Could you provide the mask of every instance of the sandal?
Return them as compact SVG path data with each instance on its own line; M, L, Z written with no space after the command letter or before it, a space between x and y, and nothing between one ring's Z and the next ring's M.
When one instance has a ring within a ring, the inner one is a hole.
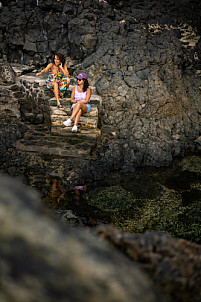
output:
M57 106L59 108L57 109L64 110L64 108L61 104Z

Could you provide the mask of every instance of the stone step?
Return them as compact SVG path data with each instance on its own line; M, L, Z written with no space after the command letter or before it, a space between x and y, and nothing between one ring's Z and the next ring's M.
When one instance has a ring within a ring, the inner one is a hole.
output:
M62 147L58 146L52 146L44 145L44 142L38 145L39 144L34 145L34 144L27 145L23 142L17 141L16 145L15 143L15 148L21 151L26 152L37 153L45 155L54 156L76 158L80 158L85 157L90 158L88 157L93 157L91 151L91 150L93 146L86 145L79 148L74 148L69 143L68 147L63 145Z
M45 97L49 102L51 125L51 132L42 125L41 127L33 125L29 125L29 129L22 140L17 141L15 147L19 150L27 152L37 153L52 156L83 158L92 158L92 151L95 146L97 137L101 132L97 129L98 121L98 107L101 103L101 98L96 93L96 87L90 86L92 93L90 103L92 107L91 111L81 116L78 125L78 132L72 132L73 122L71 127L64 126L63 123L71 114L71 103L70 98L73 89L78 81L70 76L71 82L65 94L65 99L60 99L60 101L65 110L59 110L57 107L57 103L53 93L48 89L47 89L45 80L47 79L48 73L44 74L40 77L36 77L37 70L30 69L25 66L21 68L15 65L14 69L16 72L21 83L25 84L25 81L30 84L37 83L44 92Z
M100 105L101 101L101 98L97 95L92 95L90 101L91 106L96 106ZM62 105L69 104L67 105L72 105L71 100L70 102L70 97L67 97L65 93L65 99L61 99L60 97L60 103L61 101ZM52 92L51 95L48 95L49 103L51 105L56 105L56 98L54 97L52 97Z
M40 81L35 81L37 84L38 82L40 87L43 91L44 89L45 94L47 94L50 98L54 95L52 91L51 91L46 87L46 83L39 80ZM66 91L65 92L65 97L66 97L70 98L71 96L72 91L75 86L70 84ZM92 96L96 97L97 100L101 100L101 97L96 94L96 88L92 86L89 86L91 89Z
M78 125L80 125L83 127L96 128L97 128L98 123L98 119L97 118L92 116L90 117L81 116ZM62 126L63 128L63 122L69 117L65 116L51 115L51 122L52 126Z
M64 108L64 110L59 110L57 106L50 106L50 109L51 115L65 116L69 116L71 115L71 111L70 106L66 106L62 104ZM83 114L82 116L85 117L97 117L98 119L98 111L97 107L92 107L90 112L88 113Z
M46 88L46 80L48 77L48 73L41 75L43 76L37 77L36 78L36 73L38 72L33 72L29 73L23 74L18 77L21 82L26 81L30 83L38 83L39 85L40 86L44 86L48 91L48 88ZM72 85L71 82L66 92L67 93L71 93L76 84ZM96 92L96 88L93 86L89 86L91 89L92 94L95 94ZM70 76L70 80L72 81L72 79Z
M78 125L78 132L72 132L72 127L68 127L62 126L64 127L58 126L52 126L52 127L51 131L52 135L57 136L74 137L77 137L84 140L90 140L94 142L96 141L98 135L100 135L100 130L91 128L83 127L79 127Z
M26 152L36 153L50 156L78 158L86 157L89 158L95 158L92 154L92 150L94 146L94 142L91 138L83 140L83 137L81 137L74 135L68 137L64 136L54 136L50 134L45 129L42 133L42 129L35 129L32 126L24 135L23 139L19 140L13 144L13 147L21 151Z
M11 65L15 72L18 77L24 74L32 72L36 69L35 66L23 65L16 63L11 63Z
M15 72L18 78L22 80L27 80L27 81L32 83L35 82L40 84L40 86L46 86L46 82L45 81L48 77L48 72L44 74L39 77L36 77L36 73L40 72L38 71L35 66L23 65L16 63L11 63L11 65ZM69 77L71 82L69 88L69 90L73 91L72 90L77 83L77 81L76 77L70 75ZM93 90L91 91L95 91L95 87L91 86L89 87ZM40 69L41 71L41 68Z

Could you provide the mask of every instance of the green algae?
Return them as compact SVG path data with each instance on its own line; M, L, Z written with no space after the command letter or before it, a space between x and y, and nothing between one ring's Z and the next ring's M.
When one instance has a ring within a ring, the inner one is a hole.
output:
M110 185L102 184L99 187L96 183L95 189L91 188L84 198L85 204L90 210L90 215L94 220L112 225L126 231L133 233L142 233L155 230L167 232L173 236L179 238L183 238L201 244L201 189L200 166L201 160L199 156L187 157L181 161L173 168L162 171L150 171L136 172L134 176L119 176L118 182L116 178L113 184L110 178Z
M187 171L201 174L201 157L197 156L190 156L186 157L182 160L180 164L181 166L182 171Z
M127 219L128 217L132 217L136 214L137 208L136 206L137 202L133 198L132 194L119 186L112 186L102 189L101 191L97 188L93 191L89 192L85 197L85 201L89 205L93 207L93 214L101 220L105 222L110 223L110 221L118 223L119 220Z
M154 230L167 232L173 236L187 239L201 244L201 204L200 200L195 201L188 206L184 206L182 200L182 194L166 188L161 188L160 197L153 199L136 199L130 192L126 192L123 188L116 186L111 187L105 188L99 192L91 192L85 197L85 201L91 206L93 206L93 213L90 214L98 221L110 224L123 230L133 233L142 233ZM199 192L201 195L201 190Z

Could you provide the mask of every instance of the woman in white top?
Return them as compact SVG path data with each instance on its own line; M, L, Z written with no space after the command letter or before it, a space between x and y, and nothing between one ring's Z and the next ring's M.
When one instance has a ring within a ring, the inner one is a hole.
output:
M78 128L78 124L81 114L85 113L90 112L91 108L90 101L91 94L91 90L88 83L87 76L85 73L80 73L77 77L78 84L73 90L71 96L71 101L72 105L71 107L72 113L69 119L62 123L66 126L71 126L71 122L75 117L74 125L72 129L73 132L77 132Z

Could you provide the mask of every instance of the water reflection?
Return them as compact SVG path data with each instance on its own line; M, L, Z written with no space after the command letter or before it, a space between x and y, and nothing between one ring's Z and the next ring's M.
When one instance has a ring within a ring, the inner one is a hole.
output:
M65 190L62 186L57 178L53 178L49 177L48 180L50 188L50 191L48 195L44 198L45 202L51 206L51 207L55 209L61 206L62 203L64 202L65 198L66 191Z

